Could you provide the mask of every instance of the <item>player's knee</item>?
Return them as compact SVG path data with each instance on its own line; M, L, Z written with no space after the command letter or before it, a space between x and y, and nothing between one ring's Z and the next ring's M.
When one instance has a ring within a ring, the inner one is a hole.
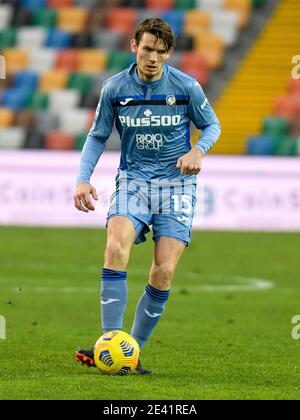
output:
M122 269L126 268L128 262L129 256L129 254L127 250L118 242L112 241L114 242L109 242L106 247L105 254L105 265L107 266L111 266L122 267Z
M163 264L154 265L152 268L150 275L150 284L154 287L160 290L167 290L171 287L171 283L174 273L174 268L172 265L165 263L161 263Z

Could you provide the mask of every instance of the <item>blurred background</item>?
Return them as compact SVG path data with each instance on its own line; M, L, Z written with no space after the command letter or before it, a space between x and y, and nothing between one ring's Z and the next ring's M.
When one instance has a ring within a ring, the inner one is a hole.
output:
M248 157L267 156L275 159L269 170L291 169L289 157L293 157L294 166L300 153L300 71L297 66L300 52L299 34L296 29L300 19L299 0L0 0L0 49L2 68L6 67L6 77L0 81L0 174L3 185L12 177L12 173L18 158L24 164L30 160L30 165L50 162L53 174L62 173L67 157L75 151L72 176L75 180L81 150L92 122L102 84L104 80L129 66L135 60L128 48L137 23L149 16L160 16L172 26L177 38L176 47L169 64L195 76L203 87L222 124L222 136L211 152L209 158L214 155ZM119 151L121 145L115 129L105 149L111 152ZM267 166L260 160L254 160L249 164L255 176ZM2 205L0 213L0 223L8 223L8 213ZM243 169L245 161L236 160L232 167ZM199 134L195 128L191 135L194 143L198 138ZM291 193L298 204L300 193L295 190ZM217 166L225 164L223 173L229 172L223 159ZM74 182L66 188L70 197ZM53 162L62 164L59 169L53 169ZM297 178L295 169L292 178ZM114 166L118 162L112 157Z

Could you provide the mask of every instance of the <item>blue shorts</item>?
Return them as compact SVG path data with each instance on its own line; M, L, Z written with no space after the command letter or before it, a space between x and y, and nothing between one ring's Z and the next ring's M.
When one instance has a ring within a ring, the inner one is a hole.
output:
M181 242L186 246L191 242L191 237L192 225L196 201L196 184L191 182L187 185L183 185L183 180L177 180L173 182L168 180L162 181L157 181L157 185L155 185L155 180L149 181L138 181L134 180L123 182L118 179L116 189L111 198L107 221L112 217L117 216L125 216L133 222L136 232L136 238L135 243L138 244L146 240L145 235L150 231L149 226L152 226L153 234L153 240L156 241L162 237L168 237L173 238Z

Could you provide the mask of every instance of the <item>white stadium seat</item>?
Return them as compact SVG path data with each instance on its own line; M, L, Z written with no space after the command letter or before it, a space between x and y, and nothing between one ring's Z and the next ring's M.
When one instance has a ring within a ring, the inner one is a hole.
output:
M13 9L11 5L5 4L0 4L0 30L2 30L8 28L10 25L11 20L13 12Z
M59 112L76 108L79 105L80 99L79 91L71 89L67 89L65 90L60 90L52 92L49 96L49 110L52 112Z
M219 34L223 38L225 46L232 46L237 42L239 29L238 27L239 21L239 17L237 12L233 11L223 10L218 11L212 11L211 14L212 19L211 24L211 32Z
M28 50L29 56L29 68L33 71L40 73L47 72L53 69L56 58L57 53L55 49L45 48L34 48Z
M36 27L20 27L17 33L17 43L18 47L23 48L39 48L44 46L46 36L46 32L44 28Z
M224 5L225 0L197 0L197 6L199 9L210 10L215 10L222 9Z
M64 110L64 112L59 115L59 122L60 120L59 127L60 131L76 135L87 131L89 119L90 111L89 109L77 109L75 110Z
M0 131L0 150L1 148L10 149L19 149L24 147L25 146L26 134L25 129L21 127L11 127L7 128L1 128Z

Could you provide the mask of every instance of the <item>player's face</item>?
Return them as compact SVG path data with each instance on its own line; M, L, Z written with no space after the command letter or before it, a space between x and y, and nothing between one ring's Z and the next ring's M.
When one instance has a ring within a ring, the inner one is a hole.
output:
M162 39L157 38L157 37L149 32L144 33L140 42L137 46L135 39L131 40L131 51L136 54L136 59L139 77L143 80L148 81L154 81L160 79L163 73L163 65L168 59L172 52L172 48L168 51Z

